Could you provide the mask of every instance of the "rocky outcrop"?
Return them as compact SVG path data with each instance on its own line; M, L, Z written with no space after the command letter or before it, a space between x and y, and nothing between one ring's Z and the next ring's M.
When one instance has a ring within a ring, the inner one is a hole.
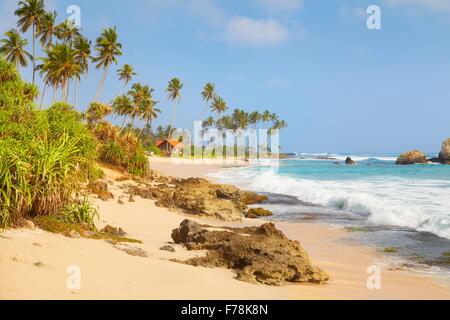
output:
M118 228L108 225L104 227L100 232L110 235L118 237L124 237L126 234L127 233L123 231L122 228Z
M421 164L426 164L427 160L426 156L423 152L415 150L416 151L412 151L401 154L399 158L397 159L396 163L399 165Z
M446 164L450 164L450 138L449 138L445 140L442 145L441 151L439 154L439 158L441 163Z
M248 205L258 204L269 198L250 192L241 190L233 186L216 184L210 182L204 179L196 178L191 178L187 179L171 179L169 184L165 182L157 184L151 184L141 187L134 185L128 186L128 193L133 196L138 196L143 198L156 200L156 205L162 207L172 209L178 209L187 213L204 216L226 221L238 221L242 219L247 210Z
M347 157L346 161L345 159L345 164L348 165L356 165L356 162L354 161L349 157Z
M97 182L90 183L87 187L88 191L98 196L98 198L102 200L103 201L107 201L113 199L114 199L114 195L109 191L108 190L108 185L106 182L102 181L95 181Z
M271 211L261 208L251 208L253 209L249 209L245 215L246 218L257 219L255 218L264 217L268 217L273 215Z
M328 280L329 276L322 269L313 266L309 257L298 241L289 240L282 232L276 229L274 224L265 224L259 227L235 228L213 228L188 220L184 220L179 227L172 232L172 238L176 243L185 245L188 250L207 250L206 256L192 258L182 262L190 265L208 267L219 267L233 269L237 272L237 279L244 281L269 285L282 285L286 282L311 283L322 283Z

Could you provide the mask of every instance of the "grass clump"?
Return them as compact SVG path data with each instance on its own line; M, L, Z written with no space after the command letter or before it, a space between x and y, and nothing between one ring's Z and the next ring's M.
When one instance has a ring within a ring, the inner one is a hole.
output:
M67 206L63 209L62 214L65 220L71 223L76 224L82 224L86 225L92 229L95 229L95 225L94 222L95 218L99 219L99 214L97 209L93 205L86 197L73 204Z

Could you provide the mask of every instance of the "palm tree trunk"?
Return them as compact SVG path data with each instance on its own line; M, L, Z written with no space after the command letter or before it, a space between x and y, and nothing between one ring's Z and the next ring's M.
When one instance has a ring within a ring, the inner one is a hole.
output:
M17 60L16 64L16 68L19 74L19 77L22 78L20 68L19 62Z
M140 132L137 138L139 139L146 127L144 126ZM150 124L149 123L148 119L146 122L146 125Z
M71 79L68 79L66 91L65 96L65 101L63 102L67 103L68 101L69 94L70 90Z
M105 67L104 71L101 78L95 95L94 100L96 102L98 102L102 88L102 85L105 78L106 78L107 68Z
M57 88L55 83L53 86L53 96L52 103L53 105L56 101L56 96Z
M39 110L41 110L43 103L43 102L45 95L48 84L49 83L45 83L41 99L40 103Z
M100 98L101 94L102 90L103 92L104 85L106 81L108 71L109 67L109 65L105 67L102 78L99 84L98 91L95 98L96 102L98 102Z
M36 29L35 22L33 22L32 30L33 34L32 36L33 38L33 62L32 83L35 84L35 61L36 51L35 40L36 36L35 29Z
M78 98L77 96L78 92L79 80L77 77L75 86L74 91L74 98L75 110L77 110L78 104Z
M124 120L120 128L119 134L121 134L125 125L125 123L127 119L126 115L124 118Z
M172 117L170 127L170 129L167 139L170 139L171 135L172 135L173 127L175 121L176 115L176 103L174 99L173 104Z
M64 79L63 82L62 87L61 98L61 102L65 102L65 95L67 83L66 84L66 79Z

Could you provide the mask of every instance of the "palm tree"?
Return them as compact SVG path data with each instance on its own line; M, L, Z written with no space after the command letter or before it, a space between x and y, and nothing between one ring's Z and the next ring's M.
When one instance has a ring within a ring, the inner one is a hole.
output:
M169 81L168 88L165 90L168 94L168 99L172 100L173 104L173 106L172 117L170 127L172 128L170 129L168 138L170 138L175 120L176 116L176 101L180 102L181 98L181 89L183 88L183 84L181 82L178 78L173 78L173 79Z
M154 107L160 102L158 101L150 100L146 102L145 103L141 109L141 116L140 114L141 119L145 121L146 125L142 130L138 136L138 138L139 138L145 129L151 128L151 124L154 119L157 118L159 112L160 114L161 110Z
M122 68L117 71L119 78L120 81L123 81L123 85L119 93L120 96L126 87L129 82L131 81L134 76L137 76L137 74L138 73L134 72L134 68L130 65L129 64L125 64Z
M261 120L261 116L258 111L254 111L254 112L250 114L249 119L249 123L253 125L255 130L257 125Z
M122 50L122 44L118 42L118 35L115 27L113 28L104 29L102 33L98 39L97 37L95 50L97 51L98 55L93 61L97 63L96 69L104 68L103 74L98 87L94 100L98 101L104 86L109 68L113 62L114 63L117 64L117 57L122 55L121 48Z
M79 28L76 26L72 20L67 20L59 24L56 28L56 34L59 40L60 40L71 45L73 45L73 40L81 36Z
M112 106L113 110L116 115L123 116L124 120L120 128L120 132L122 132L124 126L127 119L127 116L132 113L133 109L133 105L130 99L127 95L123 95L118 97L113 101Z
M215 84L210 82L206 84L202 92L201 91L201 95L205 103L205 107L202 110L200 114L197 119L197 120L201 120L204 114L208 108L209 103L214 99L217 95L215 91Z
M54 83L60 83L62 87L62 101L67 103L68 95L68 85L72 77L78 77L83 71L83 69L76 59L76 51L71 48L69 44L64 43L60 44L54 45L44 50L48 57L40 58L43 62L43 67L45 70L49 70L50 77L54 80Z
M225 113L228 109L226 102L221 97L217 96L215 96L213 100L213 102L211 106L211 110L217 114L217 116L220 116L220 114Z
M55 10L52 14L52 12L45 12L44 16L42 18L42 25L40 33L41 38L40 39L42 46L48 46L52 44L53 43L53 39L56 35L57 37L58 27L55 22L56 22L56 20L57 14Z
M129 116L132 120L133 128L136 118L141 117L143 110L153 103L152 98L153 93L155 89L151 89L148 85L143 86L139 83L134 83L131 90L127 93L132 99L132 103L133 107L130 113L129 112Z
M105 117L113 112L112 108L108 105L103 103L98 103L92 102L94 103L91 103L87 111L86 112L86 118L88 122L89 125L92 125L100 121Z
M244 130L248 127L249 123L249 114L243 110L235 109L232 115L233 125L233 126L236 130L239 129Z
M33 70L32 83L35 84L36 53L36 49L35 40L37 36L41 31L42 23L42 18L45 13L45 5L43 0L25 0L19 2L19 8L15 11L15 15L19 17L17 24L21 32L23 33L27 32L31 25L32 28L33 48Z
M75 39L73 46L75 51L75 59L80 65L82 69L82 73L87 76L89 69L89 61L92 57L91 56L91 41L86 38L82 36L80 36ZM76 77L75 94L74 92L75 98L75 108L77 108L78 103L78 99L77 94L80 78L79 76Z
M22 39L18 31L14 29L12 29L5 33L6 39L0 40L0 54L5 56L7 60L15 65L20 75L20 66L25 67L28 65L27 58L31 60L33 56L25 50L25 47L28 43L26 39Z

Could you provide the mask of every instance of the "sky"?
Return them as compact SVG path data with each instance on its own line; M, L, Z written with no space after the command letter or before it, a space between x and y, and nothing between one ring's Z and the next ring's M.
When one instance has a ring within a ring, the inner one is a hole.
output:
M70 16L66 11L70 5L80 6L82 32L94 42L104 28L116 26L124 53L108 75L102 100L109 101L120 91L121 83L117 80L116 70L125 63L131 64L140 75L134 79L155 89L155 96L163 113L154 123L153 127L170 122L171 106L164 91L170 78L177 77L184 83L181 102L177 108L176 127L189 128L203 106L200 93L207 82L215 83L218 94L224 98L230 109L239 108L249 111L270 109L288 122L289 127L281 132L280 143L284 152L328 152L395 153L416 149L428 152L438 152L443 140L450 137L450 0L127 0L46 0L48 10L57 10L60 22ZM94 96L101 74L92 64L88 78L82 81L79 91L80 110L85 109ZM0 0L0 34L15 26L16 18L13 14L17 4L17 0ZM370 30L367 26L367 8L371 5L378 5L381 10L381 29ZM22 71L25 80L32 81L29 68ZM48 105L52 96L50 92L45 100Z

